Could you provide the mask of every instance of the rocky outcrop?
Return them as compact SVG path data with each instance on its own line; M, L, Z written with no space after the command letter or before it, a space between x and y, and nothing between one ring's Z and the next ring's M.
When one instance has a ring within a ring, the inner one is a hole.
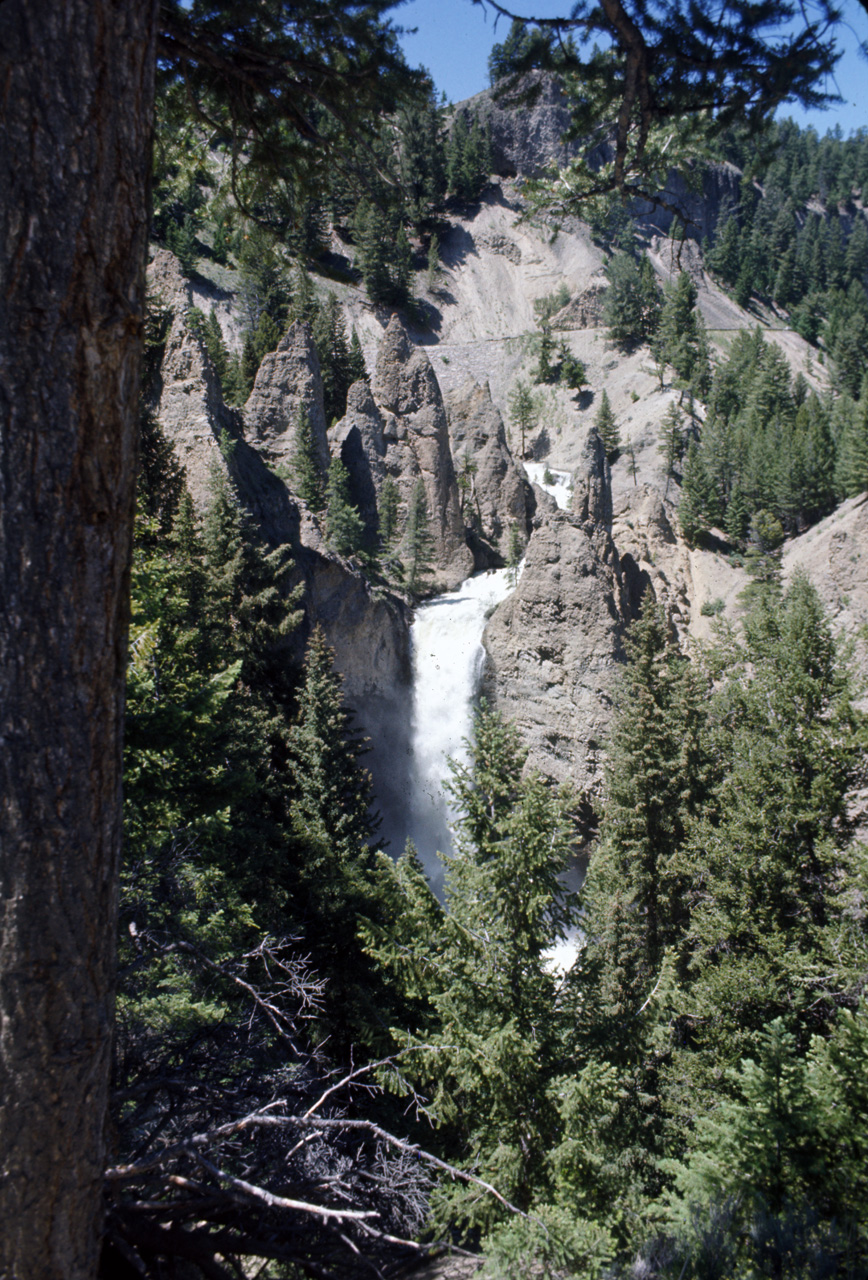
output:
M817 590L837 633L853 645L853 668L864 673L868 668L868 539L868 493L846 501L834 512L805 533L786 544L783 554L783 569L786 582L798 571L806 573Z
M577 471L575 482L580 493L577 512L549 511L538 517L526 551L523 571L515 593L496 610L485 629L484 642L488 657L485 681L487 694L506 717L516 720L529 751L529 764L557 780L572 782L593 809L602 784L603 746L611 717L613 688L623 656L623 635L631 614L631 587L624 582L615 547L608 529L596 516L611 518L611 495L606 483L608 473L592 443L588 453L588 477Z
M383 429L383 420L367 382L358 380L348 391L346 415L329 431L329 444L334 456L340 456L349 474L351 499L357 507L364 523L366 540L373 544L378 532L378 499L386 474L386 445Z
M308 417L315 454L323 472L328 468L329 456L319 358L308 325L296 321L290 327L275 351L265 355L258 370L253 388L244 408L244 421L248 440L272 462L290 464L294 447L294 437L300 411L304 410Z
M618 559L611 538L602 527L592 534L566 511L545 514L528 543L523 571L515 593L494 612L483 637L488 656L485 683L487 694L507 718L515 720L529 749L529 764L559 781L571 781L593 806L602 782L603 746L611 716L613 686L623 654L624 611Z
M573 477L573 495L571 505L572 512L583 525L593 527L602 526L610 529L612 522L612 496L610 468L602 441L596 429L591 427L584 444L579 465Z
M472 379L446 399L453 458L458 475L466 474L468 487L464 494L464 517L466 523L475 525L479 533L505 556L508 552L509 529L515 525L525 537L536 507L536 499L523 471L517 467L510 451L501 414L492 401L488 387L482 387Z
M467 544L449 441L446 413L440 389L426 353L413 345L399 318L393 315L379 347L372 394L382 421L385 473L396 482L405 509L420 478L424 484L433 539L436 584L447 589L456 586L473 571L473 556Z
M188 325L188 315L192 302L189 283L182 274L176 258L168 250L158 250L149 268L149 290L172 315L159 374L155 409L159 423L173 445L178 459L185 468L188 486L198 506L207 503L212 467L225 465L220 448L221 438L235 441L241 438L242 427L239 415L224 405L218 380L201 338Z
M576 142L564 143L562 139L571 124L570 108L555 76L541 72L533 72L526 77L519 90L509 93L487 90L460 104L457 109L471 119L477 117L487 125L490 137L493 172L506 177L520 176L531 177L540 176L550 164L562 165L579 153L580 147ZM528 91L532 94L531 100L522 100Z
M200 509L207 505L214 467L229 475L240 500L272 546L289 545L296 564L289 586L303 582L305 621L296 636L292 657L299 662L308 633L319 622L336 654L336 668L344 675L346 701L359 711L370 705L373 714L383 714L381 708L405 697L410 672L408 611L399 599L372 589L360 571L327 553L316 521L244 437L240 415L224 406L218 381L199 336L188 327L189 288L172 254L159 250L150 269L150 288L173 314L157 385L156 413L161 426L185 468L192 496ZM318 364L303 327L293 326L257 382L247 406L254 405L257 438L281 446L299 403L322 404Z
M675 209L680 213L687 238L700 242L704 239L712 239L722 212L738 210L740 198L741 171L729 163L702 164L701 184L688 184L680 173L670 171L659 202L635 201L630 211L638 228L648 233L669 234L676 222Z
M608 283L603 277L591 281L587 287L574 297L559 311L551 318L550 325L553 330L562 331L577 331L601 327L603 323L603 307Z

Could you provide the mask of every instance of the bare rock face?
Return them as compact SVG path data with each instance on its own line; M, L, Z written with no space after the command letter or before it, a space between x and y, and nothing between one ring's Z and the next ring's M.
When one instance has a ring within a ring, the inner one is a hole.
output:
M199 507L207 502L212 466L224 466L220 448L221 435L235 441L241 437L241 418L223 403L219 382L201 339L188 327L187 314L192 305L190 285L181 272L176 258L168 250L158 250L149 268L149 288L173 314L160 371L157 418L173 445L178 459L185 468L190 492Z
M265 355L258 370L253 389L244 408L244 416L249 440L271 460L278 462L291 462L299 410L303 408L308 415L314 447L321 468L325 471L328 466L329 456L319 358L308 325L296 321L290 327L274 352Z
M786 544L783 554L783 567L785 582L797 571L805 572L818 592L835 630L842 638L853 642L853 669L864 672L868 669L868 599L868 493L846 500L837 510L799 537Z
M483 637L488 656L485 682L488 695L506 717L515 720L529 749L529 764L558 781L572 781L591 809L595 808L602 784L604 744L612 712L612 693L624 655L624 630L634 614L637 594L632 561L628 573L623 572L607 524L611 519L611 490L603 449L594 431L586 451L585 472L578 470L574 482L578 496L573 513L557 510L538 515L526 550L524 568L516 590L492 615Z
M516 592L493 613L483 637L488 656L485 684L487 695L506 717L516 722L529 749L529 764L558 781L571 781L592 807L602 786L603 747L612 713L612 691L623 656L623 636L627 618L618 558L610 536L603 526L593 529L565 511L554 511L541 518L527 546L524 568Z
M477 523L480 534L507 556L509 528L516 526L525 537L536 508L536 499L523 471L517 467L509 448L501 414L492 401L489 390L471 379L461 388L447 397L450 436L456 469L460 475L466 466L470 487L464 498L464 517L466 524Z
M608 282L603 278L592 280L588 287L574 297L559 311L551 318L551 329L559 331L578 331L601 327L603 323L603 309Z
M403 504L408 504L419 478L424 484L434 544L435 577L439 587L448 589L462 582L473 571L473 556L467 545L450 447L446 413L440 389L426 353L414 347L398 316L393 316L384 334L378 353L372 394L382 418L385 449L385 471L396 483Z
M364 522L366 537L372 542L378 531L378 502L381 489L386 477L386 445L383 429L383 419L366 381L357 381L348 390L346 415L329 431L329 444L333 453L340 456L349 474L351 496Z
M477 116L488 126L491 143L493 171L504 176L540 176L551 163L563 165L581 150L578 143L564 143L562 139L572 123L570 109L556 77L543 72L530 72L522 83L521 90L516 94L500 96L493 90L484 91L457 107L471 118ZM535 88L539 90L531 103L521 102L521 91Z
M596 429L592 427L588 433L582 452L580 463L573 477L573 494L571 509L573 513L583 525L612 527L612 497L610 468L602 441Z
M307 634L319 622L336 654L336 667L343 675L347 702L357 710L364 725L364 708L377 715L405 697L410 673L408 613L401 600L372 590L362 573L327 552L317 522L242 435L240 415L223 405L219 384L201 340L187 325L191 291L170 252L159 251L151 267L150 285L173 314L161 370L157 417L185 468L193 500L201 510L208 504L212 470L216 467L228 474L240 499L272 546L289 545L296 564L290 585L303 582L305 618L287 658L300 661ZM303 326L293 326L256 384L251 398L263 440L281 442L288 433L282 422L292 423L298 403L309 393L320 405L321 447L325 445L318 363L310 358L309 336ZM232 447L221 450L221 439Z

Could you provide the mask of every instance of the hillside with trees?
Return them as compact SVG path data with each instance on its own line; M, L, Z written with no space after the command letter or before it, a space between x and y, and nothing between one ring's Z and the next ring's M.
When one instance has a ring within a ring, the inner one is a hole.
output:
M602 10L508 32L489 62L493 89L453 110L401 59L387 4L188 6L167 0L150 15L77 9L71 64L99 108L98 129L58 72L68 43L57 15L46 26L37 176L13 188L28 223L4 213L8 308L0 327L3 481L5 820L1 1274L18 1278L397 1276L448 1275L453 1256L489 1278L733 1280L868 1277L868 975L864 525L868 470L866 142L766 121L781 98L815 101L834 56L816 24L778 44L738 17L686 26L680 9L615 23ZM412 714L410 626L424 602L492 569L508 574L509 594L486 621L484 679L465 752L451 762L452 847L441 886L410 840L396 848ZM572 115L571 155L559 177L524 178L528 135L503 129L504 115L550 111L536 84L562 96ZM21 71L31 47L19 0L9 0L5 120L19 153L29 129ZM57 182L76 196L55 239L45 226L54 130L70 157ZM126 99L117 77L150 86L157 63L153 206L146 222L149 89ZM698 179L664 235L655 219L690 170ZM573 40L577 26L615 40L606 54ZM87 184L97 179L109 226L101 235ZM125 49L113 80L93 73Z

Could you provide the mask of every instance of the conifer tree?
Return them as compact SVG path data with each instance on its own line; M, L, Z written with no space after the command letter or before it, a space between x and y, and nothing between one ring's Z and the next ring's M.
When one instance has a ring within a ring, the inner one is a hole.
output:
M611 1137L622 1169L619 1196L626 1202L654 1193L660 1184L655 1162L664 1149L664 1071L671 1049L671 995L684 975L689 956L685 940L691 912L690 869L683 852L708 792L713 776L706 732L707 678L682 656L668 632L665 619L648 592L628 638L628 663L622 679L609 747L604 817L599 844L594 849L582 894L585 946L566 980L575 1058L607 1064L618 1073L621 1100Z
M339 456L330 461L326 497L326 527L329 546L340 556L351 556L360 549L364 531L364 524L358 510L351 502L349 484L349 474Z
M665 462L666 488L667 494L670 480L678 478L677 469L684 454L686 442L683 426L683 417L677 404L673 399L661 425L658 451Z
M317 967L330 976L331 994L327 1016L333 1048L343 1058L355 1043L378 1035L375 1024L385 1010L375 1010L379 986L357 938L363 919L377 913L376 834L380 823L372 808L374 799L370 775L361 763L367 748L343 702L342 678L334 671L334 654L318 625L308 641L298 711L287 740L291 827L297 843L292 858L281 874L295 912L303 923L305 939Z
M748 533L750 515L740 480L737 476L734 481L725 515L725 531L729 540L737 547L742 546Z
M430 529L430 520L424 481L420 478L416 483L408 507L407 516L402 543L402 558L405 564L407 589L411 594L415 594L421 589L423 578L431 572L434 541Z
M430 238L427 260L426 284L429 291L434 289L440 272L439 240L435 233Z
M656 331L660 318L662 295L649 259L643 254L638 265L628 253L618 252L609 262L606 269L609 285L604 296L603 317L613 342L627 349L650 340Z
M312 326L312 337L319 355L323 389L324 410L327 423L332 423L342 417L346 410L346 398L349 387L355 379L355 368L351 363L350 349L346 337L344 322L336 295L330 291L324 304L318 308Z
M525 549L525 541L518 526L514 524L510 526L507 557L507 566L510 576L510 583L513 589L518 585L519 569Z
M835 476L836 488L845 497L851 497L868 490L868 380L862 384L862 396L855 411L848 415L839 442Z
M654 340L655 358L668 364L674 369L683 386L692 388L696 394L705 397L710 381L710 367L707 341L703 320L696 308L697 294L696 287L686 272L681 272L674 288L669 290L660 315L660 319Z
M556 349L556 345L548 321L543 321L540 327L539 350L539 358L536 373L536 381L545 384L556 381L558 376L557 367L553 362L553 357Z
M689 854L699 892L691 916L691 963L684 1007L690 1010L690 1052L681 1054L682 1106L694 1109L710 1103L721 1070L750 1055L754 1035L777 1016L805 1044L810 1032L824 1028L834 1003L823 976L836 973L839 962L825 950L834 944L827 933L850 831L845 796L859 758L860 716L853 710L848 676L838 663L836 647L816 592L804 576L796 576L782 598L770 589L761 594L745 623L743 644L725 649L727 680L715 697L716 745L722 768L715 789L692 833Z
M527 451L526 443L527 435L535 428L538 418L538 409L536 400L529 386L519 378L509 394L509 404L511 421L513 426L519 433L520 458L525 458Z
M515 729L483 705L475 717L469 764L453 766L452 794L457 810L457 852L449 863L446 910L438 907L418 871L405 857L397 872L400 891L393 900L396 934L375 946L380 958L410 989L424 996L420 1032L409 1039L397 1033L411 1051L404 1058L409 1075L433 1091L433 1108L461 1156L517 1206L527 1210L535 1193L547 1187L547 1159L559 1125L553 1086L559 1062L560 1017L555 997L556 979L546 961L546 952L573 924L572 903L559 881L571 848L566 798L536 775L522 776L525 756ZM472 1191L445 1183L437 1193L435 1213L440 1220L467 1228L490 1224L496 1212Z
M357 264L361 272L365 287L372 302L382 304L392 299L392 281L390 273L389 233L385 218L380 209L363 201L358 208L354 223L354 233L357 246Z
M359 380L366 380L368 375L360 340L356 331L353 326L349 349L348 368L348 386Z
M321 511L325 504L325 489L323 476L315 450L310 419L305 406L300 405L297 416L293 444L293 486L299 497L315 512Z
M412 295L413 268L413 257L410 243L403 225L398 228L395 244L395 253L392 271L392 286L395 300L402 303L406 303Z
M381 544L384 550L390 548L397 534L400 494L397 486L391 477L387 477L384 482L380 494L378 508L379 530Z
M682 479L678 515L680 529L686 540L693 545L698 535L708 528L712 503L710 484L696 443L692 440L688 448Z
M601 393L600 405L594 419L594 425L605 448L607 459L610 463L616 459L620 450L620 432L605 389Z

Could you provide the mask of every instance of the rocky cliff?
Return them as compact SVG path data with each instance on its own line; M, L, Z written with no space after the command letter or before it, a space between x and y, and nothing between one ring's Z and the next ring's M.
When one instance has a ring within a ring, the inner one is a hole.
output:
M327 454L319 366L306 329L293 325L276 352L264 360L243 416L226 407L204 345L187 320L192 296L172 254L160 250L151 262L149 284L172 316L157 384L156 412L159 422L185 468L188 486L199 510L208 504L212 472L218 468L230 477L240 502L250 513L268 544L290 546L296 563L291 583L304 582L305 623L296 640L296 661L313 623L320 622L336 655L336 667L344 676L347 699L355 707L401 698L409 679L409 614L401 599L372 589L360 571L326 551L320 525L267 463L288 457L291 428L303 404L318 428L319 449Z
M494 612L483 637L488 656L485 680L486 694L506 715L515 720L529 749L529 765L559 780L573 782L591 813L600 793L605 739L611 715L613 686L624 657L623 638L639 597L632 563L622 568L608 525L612 512L608 465L599 440L593 432L574 478L572 511L548 510L537 515L527 547L523 570L515 593Z
M537 500L523 470L516 463L510 450L501 414L491 399L490 390L469 379L462 387L447 397L450 440L456 469L464 481L464 519L505 558L509 552L509 534L512 527L519 531L523 541L536 510Z

